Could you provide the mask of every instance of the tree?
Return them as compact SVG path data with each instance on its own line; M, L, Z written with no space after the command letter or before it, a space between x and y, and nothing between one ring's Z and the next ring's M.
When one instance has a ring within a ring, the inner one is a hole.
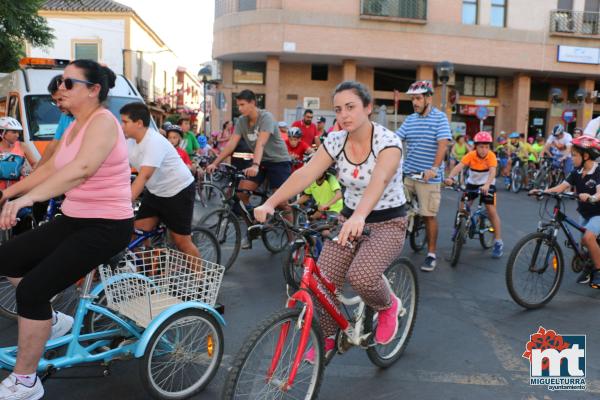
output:
M19 59L25 55L25 42L29 42L32 46L41 47L50 46L55 38L45 18L38 15L38 11L44 4L46 0L0 0L0 72L9 72L18 68Z

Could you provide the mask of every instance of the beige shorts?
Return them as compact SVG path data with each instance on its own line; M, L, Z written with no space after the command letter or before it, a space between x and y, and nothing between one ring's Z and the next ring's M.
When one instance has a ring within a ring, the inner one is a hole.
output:
M411 198L415 194L419 204L420 215L426 217L435 217L438 213L440 207L441 195L440 189L442 184L438 183L427 183L416 181L407 177L404 180L405 189Z

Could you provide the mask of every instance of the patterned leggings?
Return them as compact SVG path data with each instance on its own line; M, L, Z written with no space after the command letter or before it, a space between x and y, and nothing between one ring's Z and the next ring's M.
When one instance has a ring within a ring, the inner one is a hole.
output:
M337 288L342 288L346 280L371 308L378 310L382 310L390 307L391 300L389 291L381 275L400 254L403 247L407 225L407 217L401 217L378 223L367 223L366 227L370 228L370 236L361 238L359 248L357 252L349 248L328 240L317 262L323 274L334 283ZM317 305L319 321L325 337L333 336L339 328L334 320L321 306ZM333 300L338 307L339 305L337 298ZM326 293L326 289L320 288Z

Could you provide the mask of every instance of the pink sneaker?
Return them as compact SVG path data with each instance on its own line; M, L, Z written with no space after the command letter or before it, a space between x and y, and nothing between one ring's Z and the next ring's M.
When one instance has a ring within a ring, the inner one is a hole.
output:
M376 343L384 345L390 343L395 338L399 324L398 318L401 306L400 300L392 293L392 305L387 309L379 311L378 316L378 324L375 336Z
M325 357L327 357L331 351L335 350L335 340L329 337L325 339ZM316 354L315 356L315 352L314 347L312 347L305 353L304 360L304 361L314 365Z

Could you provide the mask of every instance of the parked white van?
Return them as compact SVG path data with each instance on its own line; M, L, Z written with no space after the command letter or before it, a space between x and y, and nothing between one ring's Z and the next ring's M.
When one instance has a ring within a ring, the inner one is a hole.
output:
M53 103L47 89L49 83L53 77L62 73L69 60L34 58L25 58L21 60L19 69L10 73L0 75L0 116L10 116L20 121L24 128L23 139L40 156L49 142L53 139L60 116L60 111ZM119 110L126 104L143 100L139 93L129 80L122 75L118 75L114 88L110 90L106 104L112 113L120 120Z

